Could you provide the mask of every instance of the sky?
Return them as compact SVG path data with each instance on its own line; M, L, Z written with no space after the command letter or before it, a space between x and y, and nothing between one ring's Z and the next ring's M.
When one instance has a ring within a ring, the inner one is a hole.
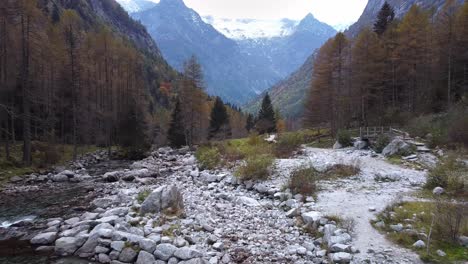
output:
M184 0L185 4L193 9L203 16L211 16L223 18L234 18L274 19L287 18L299 20L311 13L319 20L335 27L345 25L349 25L357 21L359 17L362 13L367 3L367 0Z

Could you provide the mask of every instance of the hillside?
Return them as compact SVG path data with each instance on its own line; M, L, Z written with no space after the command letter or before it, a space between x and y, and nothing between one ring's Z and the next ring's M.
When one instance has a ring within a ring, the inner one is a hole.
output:
M395 12L395 17L400 20L408 11L414 4L418 5L425 9L433 9L436 14L439 11L446 1L447 0L433 0L429 1L425 0L387 0L388 3L394 8ZM350 27L346 32L347 35L352 37L357 35L361 29L368 26L372 26L374 23L377 15L385 1L386 0L369 0L367 5L363 13L357 22ZM455 0L455 2L461 3L465 0Z
M304 106L305 96L310 88L310 82L311 80L315 54L312 54L300 68L286 79L278 83L268 90L268 92L271 97L273 105L277 110L279 108L284 118L296 118L301 116ZM245 110L252 113L257 113L260 108L261 99L257 99L246 105ZM258 97L263 98L264 93Z

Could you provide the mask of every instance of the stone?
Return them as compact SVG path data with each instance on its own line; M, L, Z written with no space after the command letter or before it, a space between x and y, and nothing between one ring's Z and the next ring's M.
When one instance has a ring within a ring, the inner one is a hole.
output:
M374 207L370 207L368 208L369 212L375 212L376 210L376 208Z
M401 232L403 230L403 226L402 224L398 224L396 225L392 225L388 226L394 231L397 232Z
M99 263L111 263L111 259L110 258L107 254L101 253L98 255L98 259Z
M150 213L157 213L169 210L173 213L182 213L184 210L183 199L182 194L179 190L175 185L165 185L158 188L151 193L145 200L142 205L140 209L140 214L143 215Z
M91 234L90 235L84 244L78 249L79 250L75 253L79 255L82 254L94 254L94 251L97 246L98 246L99 242L99 235L96 231L95 233Z
M69 177L63 174L56 174L58 175L53 175L51 179L52 179L53 182L67 182L69 179Z
M136 263L137 264L154 264L156 260L155 261L155 257L151 254L143 250L139 252L138 257Z
M445 257L447 254L443 251L439 249L439 250L436 251L436 254L441 257Z
M139 243L139 247L143 250L149 252L154 252L156 249L156 242L150 239L141 239Z
M124 216L129 212L129 208L127 207L118 207L109 210L102 214L102 217L115 216L119 216L123 217Z
M344 252L351 253L351 246L342 244L334 244L329 248L332 253Z
M178 249L174 252L174 256L180 259L185 260L196 258L199 258L203 256L203 254L199 251L189 247L183 247Z
M55 232L49 232L45 233L42 233L35 236L31 239L31 244L36 245L45 245L50 244L54 242L57 236L57 233Z
M80 245L77 243L77 239L74 237L64 237L57 239L55 242L55 253L60 256L69 256L74 254Z
M313 225L313 224L318 222L323 216L323 214L317 211L312 211L304 213L301 215L303 220L306 225Z
M435 187L432 192L434 195L440 195L444 193L444 188L440 187Z
M300 213L300 209L298 208L293 208L291 209L286 213L286 217L292 218L298 216Z
M351 237L348 233L344 233L337 235L333 236L332 235L328 241L328 245L339 244L345 244L350 242L352 238Z
M123 241L115 241L111 242L111 248L116 251L121 252L125 246L125 242Z
M218 251L222 251L224 248L224 244L221 242L217 242L215 243L214 243L212 247L214 247L212 248Z
M168 243L162 243L164 244L159 244L154 252L154 254L158 259L166 261L174 255L174 253L177 249L178 248L173 245Z
M256 200L252 198L244 196L239 196L241 197L237 197L236 202L237 204L244 205L250 207L255 207L260 206L260 203Z
M101 246L97 246L95 249L95 253L97 254L104 253L108 253L109 251L110 250L106 247Z
M399 138L396 138L393 140L383 149L382 154L386 157L387 157L398 154L406 154L410 149L411 148L409 144L406 143L403 139Z
M358 140L354 142L354 148L358 150L362 150L367 148L368 146L368 141L362 140Z
M336 141L333 146L333 149L340 149L344 147L337 141Z
M122 171L112 171L114 172L109 172L105 173L102 177L104 181L109 182L117 182L122 177L123 173Z
M419 240L415 242L412 246L419 249L425 248L425 246L426 246L424 241L420 240Z
M177 247L183 247L187 245L188 245L188 243L184 238L180 237L176 237L174 240L173 244Z
M333 262L339 264L341 264L350 263L352 259L352 255L348 253L342 252L338 252L340 253L334 253L332 257Z
M459 240L460 245L465 246L463 247L467 247L468 245L468 237L466 236L460 236L458 240Z
M123 249L119 256L119 261L130 263L134 261L137 256L138 253L132 248L131 247L127 247Z

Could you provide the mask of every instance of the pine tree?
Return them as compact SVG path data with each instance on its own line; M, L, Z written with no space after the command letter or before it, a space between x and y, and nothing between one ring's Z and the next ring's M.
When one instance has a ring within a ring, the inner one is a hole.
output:
M132 103L127 112L120 121L119 126L119 131L118 135L119 145L125 149L127 153L127 158L135 159L139 159L144 158L144 154L151 146L148 135L145 133L149 130L148 125L145 119L145 114L137 107L135 103Z
M170 125L167 136L170 146L178 148L185 145L186 144L186 140L184 131L184 127L182 122L183 118L181 108L180 100L178 98L176 101L175 107L173 111L171 120Z
M247 117L245 128L248 131L246 132L250 132L253 129L255 125L255 121L253 115L249 113Z
M267 93L263 99L261 108L259 112L258 119L257 123L256 124L257 131L261 134L268 133L272 133L276 132L276 123L275 114L271 101L269 94Z
M226 107L220 97L216 97L214 105L211 112L210 119L210 123L208 139L218 138L223 139L230 136L231 132L229 121L229 118Z
M395 13L393 7L391 6L386 2L385 2L378 14L377 19L377 20L374 25L374 32L378 34L379 36L383 34L387 29L388 25L393 21L395 17Z

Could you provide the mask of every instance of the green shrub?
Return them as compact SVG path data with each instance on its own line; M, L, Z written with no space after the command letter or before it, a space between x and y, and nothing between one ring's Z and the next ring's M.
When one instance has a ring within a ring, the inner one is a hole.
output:
M221 155L217 147L211 146L201 146L203 147L198 148L195 154L196 157L202 169L213 169L217 167L221 162Z
M289 188L293 194L312 195L314 195L317 190L317 184L316 184L318 177L318 172L313 168L301 168L292 172L288 185Z
M151 194L151 190L144 190L140 192L139 192L137 196L137 200L139 203L143 203L147 197Z
M453 142L462 144L466 147L468 147L468 111L465 111L461 110L452 114L450 125L448 131L448 136L450 141Z
M263 155L251 156L246 159L245 164L238 168L235 174L238 177L243 180L265 180L269 177L270 173L270 168L274 162L274 158L270 155L266 154L261 154Z
M468 167L467 167L456 159L454 156L450 156L444 160L440 162L436 168L432 169L428 175L427 180L425 188L431 190L436 187L442 187L450 194L458 196L467 196L468 194L466 189L467 187L466 185L468 181Z
M353 140L352 140L350 132L346 130L339 130L337 134L337 141L344 147L352 146L353 144Z
M386 146L390 143L390 138L386 135L380 134L377 139L373 145L373 149L378 153L381 153Z

